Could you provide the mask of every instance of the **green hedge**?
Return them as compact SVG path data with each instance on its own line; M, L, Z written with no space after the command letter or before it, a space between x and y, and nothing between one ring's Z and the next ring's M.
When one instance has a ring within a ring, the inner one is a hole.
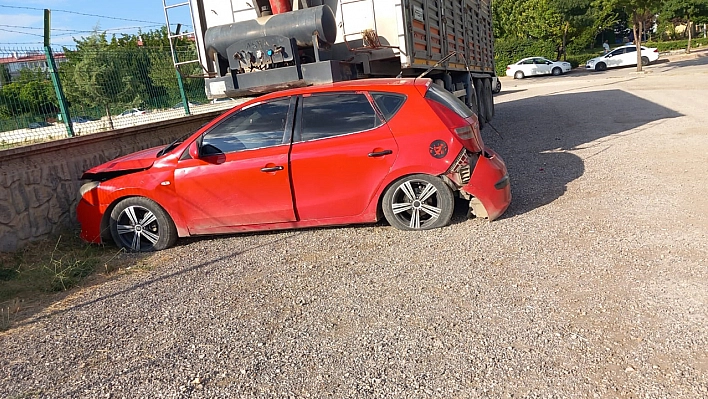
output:
M688 40L686 39L684 40L680 40L664 42L649 42L645 43L645 46L650 47L655 47L661 52L676 50L686 49L688 44ZM696 38L692 40L692 48L696 48L708 45L708 38Z

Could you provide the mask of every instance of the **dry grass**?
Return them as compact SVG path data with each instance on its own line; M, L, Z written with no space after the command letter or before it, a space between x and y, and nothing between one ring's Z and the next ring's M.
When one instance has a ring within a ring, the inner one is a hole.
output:
M55 300L56 293L65 292L86 282L90 276L106 276L118 269L134 262L136 259L117 256L123 253L114 246L90 245L84 242L74 233L68 232L52 238L32 243L21 250L13 253L0 253L0 330L7 329L24 314Z

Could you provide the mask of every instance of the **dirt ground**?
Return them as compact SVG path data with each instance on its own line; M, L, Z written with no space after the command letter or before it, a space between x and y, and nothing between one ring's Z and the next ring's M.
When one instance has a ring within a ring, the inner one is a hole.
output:
M403 232L381 224L181 240L176 247L139 261L153 265L146 271L122 274L99 285L84 288L0 335L0 397L253 397L448 398L457 397L604 398L708 398L708 132L708 57L698 54L664 60L648 67L643 75L624 68L595 74L581 70L563 76L502 80L494 121L483 130L484 141L504 157L511 175L513 202L505 214L494 222L465 218L466 209L457 210L450 227L424 232Z

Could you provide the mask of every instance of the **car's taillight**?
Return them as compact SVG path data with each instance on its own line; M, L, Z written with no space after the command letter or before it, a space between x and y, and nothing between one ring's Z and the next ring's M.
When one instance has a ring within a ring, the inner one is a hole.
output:
M463 118L453 111L444 105L432 99L425 99L441 120L450 130L456 138L460 141L463 146L473 153L477 153L481 152L483 148L483 144L479 130L479 124L476 115L467 118Z
M459 127L454 129L455 134L461 139L464 140L469 140L474 138L474 132L471 126L467 125L465 126Z
M509 70L512 68L509 66L508 65L506 69Z
M659 53L658 48L655 48L653 52L658 53L658 51Z

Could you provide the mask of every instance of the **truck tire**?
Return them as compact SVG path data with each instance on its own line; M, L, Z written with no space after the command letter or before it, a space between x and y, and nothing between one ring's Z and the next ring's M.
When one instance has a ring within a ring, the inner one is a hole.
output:
M491 84L491 78L486 78L488 79L484 79L484 88L485 96L487 96L486 107L485 112L486 110L486 121L488 122L493 119L495 113L493 96Z
M484 92L484 79L474 78L474 85L477 99L478 109L477 115L479 120L480 128L481 129L485 126L487 122L486 105L487 99Z

